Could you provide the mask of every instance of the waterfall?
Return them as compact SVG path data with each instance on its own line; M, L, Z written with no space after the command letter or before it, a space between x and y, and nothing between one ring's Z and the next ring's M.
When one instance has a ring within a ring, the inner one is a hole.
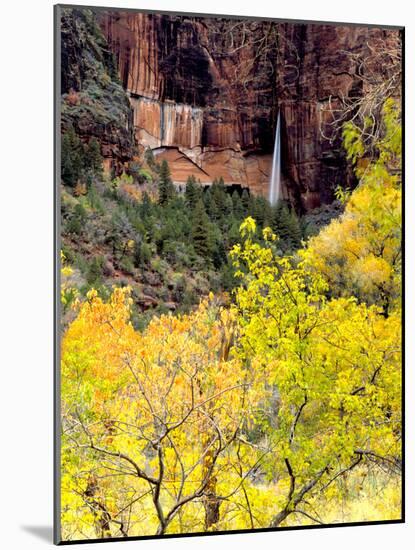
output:
M272 163L272 168L269 191L269 200L271 205L276 205L280 197L281 177L281 149L280 112L278 112L275 140L273 156Z

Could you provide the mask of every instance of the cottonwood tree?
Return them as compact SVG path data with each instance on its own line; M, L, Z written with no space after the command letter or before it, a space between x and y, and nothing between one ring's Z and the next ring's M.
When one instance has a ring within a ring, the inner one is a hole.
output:
M154 318L143 334L135 332L128 319L130 303L127 289L116 289L107 304L92 291L65 335L62 348L63 478L62 523L67 527L67 538L85 536L94 528L98 537L106 537L215 529L222 503L242 489L243 480L250 468L246 461L236 472L233 465L239 459L231 447L237 442L251 405L253 376L231 352L235 323L231 313L203 302L192 316Z
M356 81L348 95L341 93L335 96L330 96L326 104L322 107L320 121L320 129L322 136L332 143L342 135L345 123L349 129L357 132L364 148L366 156L373 157L376 153L377 145L383 137L385 129L382 111L386 100L392 99L399 103L402 95L402 38L400 32L396 30L387 32L379 36L371 36L367 42L365 51L356 52L344 51L340 53L348 57L353 71L350 76Z
M264 231L267 246L255 242L255 221L249 217L241 227L246 242L233 248L233 257L242 285L237 289L236 297L240 327L240 352L245 361L254 361L257 370L264 374L263 398L270 403L277 394L277 407L262 406L267 413L261 419L262 436L269 446L261 466L277 481L280 489L271 505L275 511L269 525L279 527L292 515L301 515L318 523L324 523L323 511L318 508L318 497L357 467L378 467L395 476L400 470L401 341L400 310L385 318L380 307L357 303L354 297L326 299L327 283L318 272L311 274L304 269L304 263L295 264L293 257L279 258L275 251L276 236L267 227Z
M311 271L321 273L327 282L332 296L352 295L361 301L382 306L384 314L388 315L390 311L400 307L401 289L401 261L402 196L400 175L402 151L402 139L399 104L390 99L384 103L382 118L383 136L375 145L376 159L360 168L358 163L366 151L360 132L349 128L345 130L345 144L348 156L353 163L358 166L356 173L359 179L359 185L351 195L343 194L342 199L345 204L345 213L338 219L333 221L316 236L311 238L306 249L301 253Z

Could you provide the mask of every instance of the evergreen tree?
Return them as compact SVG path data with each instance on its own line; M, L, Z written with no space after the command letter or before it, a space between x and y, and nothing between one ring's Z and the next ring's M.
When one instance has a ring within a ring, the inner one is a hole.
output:
M226 203L227 195L223 178L221 177L216 184L212 186L212 196L214 204L214 217L211 218L217 220L226 216Z
M249 198L250 196L248 191L246 190L248 189L243 189L241 197L241 201L243 209L243 215L246 216L249 210Z
M225 247L222 239L220 239L215 242L212 253L212 258L213 264L216 269L219 269L225 262L226 264L227 259Z
M205 258L209 257L211 250L211 231L209 218L206 212L203 201L200 198L196 205L193 213L192 228L191 234L194 248L197 254Z
M201 195L200 196L200 192L199 185L197 184L195 176L192 173L187 179L185 193L185 199L188 206L192 209L194 208Z
M166 205L172 197L174 193L174 187L170 175L170 170L167 161L163 160L161 164L158 182L159 200L159 205Z
M141 236L138 236L134 242L134 266L138 268L143 268L150 261L151 257L151 250L149 246L146 242L142 240Z
M232 197L227 193L226 193L222 208L222 212L224 216L228 217L232 214L233 210L233 204Z
M290 236L290 213L287 206L284 201L279 201L274 210L274 214L271 226L275 233L279 236L281 240L287 242Z
M242 219L243 215L243 207L242 203L241 198L238 192L235 190L232 194L232 200L233 210L234 216L238 219Z
M212 194L212 187L207 187L207 188L203 194L202 199L206 212L210 218L212 208L213 201Z
M82 175L84 158L83 146L73 127L71 125L62 137L61 148L61 176L64 183L70 186L74 187Z
M85 228L85 223L87 219L87 213L85 209L81 203L77 203L74 208L73 212L66 226L66 231L69 233L74 233L80 235Z
M103 272L103 268L104 258L101 256L94 256L90 262L87 270L86 277L88 284L93 285L97 285L101 284L101 280Z
M217 195L217 185L213 186L207 190L204 195L203 200L207 214L212 221L216 222L220 219L220 214L219 201Z
M151 148L149 147L147 147L144 156L146 162L150 168L154 168L155 166L155 161L154 154Z
M95 176L102 176L102 167L103 157L102 159L100 144L96 138L92 138L89 142L85 149L84 163L86 170L90 170Z
M150 216L152 212L152 205L151 200L147 192L144 192L142 196L142 202L140 205L140 214L143 219L144 219Z
M294 209L291 209L289 220L289 231L291 243L291 248L299 248L301 244L302 234L300 223L299 219Z
M257 222L258 226L262 228L270 225L272 218L272 213L269 201L265 198L261 196L254 197L253 211L252 215Z
M280 201L274 209L274 215L271 227L280 238L282 242L282 245L285 250L291 250L300 246L302 236L300 224L298 217L293 209L290 210L285 202Z
M263 197L261 197L261 201L263 205L264 212L263 219L264 217L263 223L263 227L270 227L272 223L273 215L273 210L271 205L267 199Z

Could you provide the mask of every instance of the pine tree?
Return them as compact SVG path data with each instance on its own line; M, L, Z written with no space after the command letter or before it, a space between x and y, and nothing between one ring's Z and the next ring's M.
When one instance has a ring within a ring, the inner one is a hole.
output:
M64 183L73 187L74 187L82 175L83 170L84 154L83 146L73 127L71 125L62 137L61 148L61 176Z
M154 168L155 164L155 161L154 154L151 148L149 147L147 147L144 156L146 162L150 168Z
M291 250L299 247L301 243L302 235L300 224L298 217L293 209L289 209L286 203L281 200L274 209L274 214L271 227L280 238L284 249Z
M257 202L256 197L252 194L249 195L248 206L248 215L252 216L255 220L257 217Z
M249 198L250 196L248 191L246 190L248 189L243 189L241 197L241 199L243 210L243 214L245 217L248 213L249 209Z
M215 246L213 248L212 254L212 258L213 264L216 269L218 269L227 262L226 250L222 239L220 239L215 242Z
M212 187L208 187L203 194L202 199L206 212L210 218L211 214L213 201L212 192Z
M302 234L301 228L300 224L299 219L294 209L291 209L289 220L289 229L291 244L291 248L299 248L301 244Z
M232 213L233 211L233 203L232 198L227 192L222 206L222 214L228 218Z
M214 210L214 216L212 219L218 220L226 216L226 200L228 196L225 187L224 181L222 177L220 177L216 184L212 186L212 195L215 207Z
M188 206L192 209L194 208L201 195L200 192L199 186L196 181L195 175L190 175L187 179L185 193L185 200Z
M264 215L264 219L263 226L266 227L270 227L272 223L273 215L273 210L270 203L269 202L266 198L261 198L263 199Z
M161 164L159 176L158 188L159 192L159 205L166 205L174 194L174 187L170 175L170 170L167 161L164 159Z
M290 235L290 228L289 230L290 222L290 213L286 204L280 200L274 209L274 214L272 222L272 228L274 231L280 238L286 244L289 239Z
M235 190L232 194L232 198L233 210L234 216L238 219L242 219L243 215L243 207L242 203L241 198L238 192Z
M258 226L262 228L270 225L272 218L272 213L269 201L264 197L258 196L254 198L253 205L253 213L251 214L257 222Z
M206 212L203 201L200 198L196 205L193 213L192 228L191 234L194 248L197 254L205 258L209 257L211 250L211 231L209 218Z
M92 138L89 142L85 150L84 163L86 170L90 170L96 176L102 176L102 167L103 157L102 159L100 144L96 138Z
M151 215L152 209L152 205L151 200L148 193L144 192L142 196L142 202L140 206L140 214L143 219L144 219Z
M219 220L220 216L219 200L217 194L217 186L216 184L209 189L208 188L203 197L203 201L205 206L206 211L210 219L215 222Z
M88 266L86 277L87 281L89 285L97 285L101 284L101 280L103 272L103 268L104 258L101 256L94 256L90 262Z
M142 268L148 263L151 258L151 250L148 244L139 236L134 240L134 266L137 268Z

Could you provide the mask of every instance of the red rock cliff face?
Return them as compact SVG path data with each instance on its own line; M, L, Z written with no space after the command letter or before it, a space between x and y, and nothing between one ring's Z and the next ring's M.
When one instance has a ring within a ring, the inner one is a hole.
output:
M398 31L375 29L361 26L309 25L282 24L280 29L284 40L280 53L285 69L277 71L278 101L283 123L282 140L285 177L289 194L299 197L303 208L308 209L332 200L335 186L353 184L352 168L347 164L339 137L334 135L332 109L342 109L341 98L355 97L367 92L364 81L356 75L361 69L360 60L365 58L382 43L395 42ZM380 66L378 77L383 79Z
M330 137L331 130L327 107L329 100L334 107L339 97L358 93L357 66L349 52L365 53L372 41L396 32L358 27L300 24L159 15L125 12L109 12L100 16L101 27L117 60L120 77L129 95L134 115L135 136L141 150L150 147L162 156L168 157L174 180L182 182L191 172L208 184L214 177L223 176L226 183L238 183L257 193L268 194L268 188L277 113L281 112L282 128L282 144L283 194L305 210L332 200L334 188L339 184L349 183L351 176L338 139L331 143L322 136L321 130Z

